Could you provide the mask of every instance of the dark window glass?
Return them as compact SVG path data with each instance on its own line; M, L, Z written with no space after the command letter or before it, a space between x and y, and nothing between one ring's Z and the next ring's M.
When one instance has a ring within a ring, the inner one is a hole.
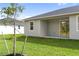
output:
M33 30L33 22L30 22L30 30Z
M18 29L20 29L20 25L18 25Z

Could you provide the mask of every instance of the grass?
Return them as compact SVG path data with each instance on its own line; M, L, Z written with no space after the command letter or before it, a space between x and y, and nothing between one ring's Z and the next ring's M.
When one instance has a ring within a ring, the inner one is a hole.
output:
M28 39L25 46L24 53L23 52L24 55L33 56L79 56L79 40L74 40L60 39L50 38L46 38L32 37L28 37ZM17 46L16 51L20 53L21 52L25 37L26 36L20 35L16 35L17 39L17 43L16 41L17 45L15 46ZM6 55L7 53L7 51L4 44L4 40L2 39L2 35L0 35L0 55ZM5 37L7 41L9 48L11 54L12 52L12 48L13 44L12 46L13 41L12 43L12 37L14 36L10 35L5 35Z

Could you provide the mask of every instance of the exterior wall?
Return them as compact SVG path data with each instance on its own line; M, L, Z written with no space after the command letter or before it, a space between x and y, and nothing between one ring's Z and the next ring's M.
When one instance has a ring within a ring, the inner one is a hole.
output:
M25 35L32 36L48 36L59 37L59 21L57 20L50 20L49 22L46 20L37 20L35 21L28 21L25 23L24 30ZM34 22L34 29L32 30L30 30L30 22Z
M54 20L47 20L49 21L43 20L37 20L31 21L27 21L24 26L24 33L29 36L48 36L59 37L60 35L59 30L60 30L59 26L60 28L59 21L61 20L56 19ZM72 15L74 16L69 16L69 38L72 39L79 39L79 30L77 30L77 21L78 23L77 18L78 20L77 15ZM34 22L34 30L30 30L30 22ZM64 20L63 18L62 20Z
M10 23L5 22L7 23L5 24L7 25L3 24L2 20L0 23L0 34L3 34L1 33L6 34L13 34L14 33L13 22L14 21L10 21ZM23 21L17 21L16 19L15 23L16 27L16 34L24 34L24 25ZM18 26L19 24L20 28L19 30Z
M25 35L32 36L46 36L59 37L60 35L60 31L59 33L60 27L59 29L60 25L59 27L59 21L61 20L55 19L51 20L37 20L31 21L27 21L24 26L24 31ZM32 30L30 30L30 22L34 22L34 29ZM61 37L63 37L62 34Z
M59 20L58 19L56 20L49 20L48 25L48 36L59 37Z
M35 20L37 21L27 21L25 24L24 29L25 35L32 36L40 36L40 20ZM32 30L30 30L30 22L33 22L34 23L34 27L33 25L34 29Z
M6 34L13 34L14 32L13 26L8 26L0 25L0 34L3 34L1 33ZM16 34L24 34L24 27L22 26L21 25L19 30L17 25L16 27Z
M79 39L79 30L78 32L76 26L77 28L77 15L73 16L70 16L69 19L69 23L70 27L69 25L70 29L70 37L69 35L70 39Z
M48 34L48 21L47 20L44 20L40 21L40 32L41 36L47 36Z

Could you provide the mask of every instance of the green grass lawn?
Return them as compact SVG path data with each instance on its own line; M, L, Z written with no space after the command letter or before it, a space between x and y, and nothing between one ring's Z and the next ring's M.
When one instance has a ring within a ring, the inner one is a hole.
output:
M25 46L24 53L23 52L24 55L33 56L79 56L79 40L70 40L64 39L66 40L61 39L57 39L51 38L53 39L49 38L44 38L32 37L28 37L28 39ZM16 47L17 53L21 53L22 47L24 42L25 36L21 35L16 35L17 39L17 40L16 44L17 42L16 46L17 48ZM2 37L4 36L0 35L0 55L6 55L7 53L7 49L5 47L4 41ZM9 48L11 54L12 52L12 45L13 47L12 43L13 45L12 38L14 36L10 35L5 35L5 37L7 41Z

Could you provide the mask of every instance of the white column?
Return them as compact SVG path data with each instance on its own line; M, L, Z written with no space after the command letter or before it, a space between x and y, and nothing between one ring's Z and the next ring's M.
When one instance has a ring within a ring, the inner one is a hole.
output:
M79 31L77 31L77 19L78 21L77 15L73 16L70 16L69 19L69 35L70 39L79 39Z

